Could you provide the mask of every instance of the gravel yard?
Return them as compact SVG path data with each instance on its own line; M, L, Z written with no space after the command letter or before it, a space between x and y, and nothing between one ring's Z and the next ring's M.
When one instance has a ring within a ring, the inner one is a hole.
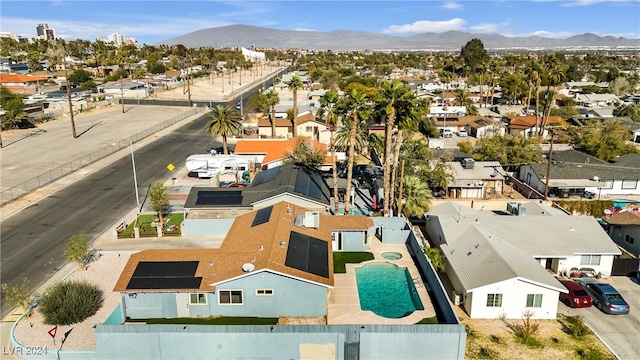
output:
M104 302L102 308L95 314L81 323L68 326L59 326L56 335L56 348L60 348L61 342L66 332L71 331L61 350L95 350L94 325L104 322L113 311L120 301L120 294L112 291L122 270L133 252L100 252L101 256L98 260L90 263L87 270L78 269L67 279L76 280L85 280L100 287L104 292ZM53 348L52 338L46 333L55 326L43 323L43 317L36 309L32 316L23 318L16 326L14 336L18 343L24 346Z

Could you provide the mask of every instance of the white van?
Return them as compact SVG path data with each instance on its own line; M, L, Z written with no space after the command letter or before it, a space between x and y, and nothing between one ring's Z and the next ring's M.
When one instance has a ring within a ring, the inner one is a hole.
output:
M463 128L459 130L458 131L457 135L460 137L467 137L468 135L468 134L466 130L466 129Z
M440 132L441 136L445 138L451 138L453 136L453 132L449 129L448 129L444 128L446 129L441 129Z

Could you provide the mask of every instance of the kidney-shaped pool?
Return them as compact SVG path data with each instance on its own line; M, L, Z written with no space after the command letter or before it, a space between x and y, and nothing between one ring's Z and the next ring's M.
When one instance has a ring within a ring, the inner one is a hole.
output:
M404 267L399 267L393 264L384 262L382 263L372 263L359 267L355 268L358 291L360 302L360 306L362 310L369 310L380 316L388 318L399 318L407 316L417 310L424 310L424 307L420 299L408 269Z

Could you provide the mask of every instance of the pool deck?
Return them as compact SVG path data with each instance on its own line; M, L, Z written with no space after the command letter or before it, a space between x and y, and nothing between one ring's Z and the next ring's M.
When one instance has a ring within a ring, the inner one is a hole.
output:
M433 305L427 293L427 287L422 281L420 274L404 244L383 244L373 236L369 242L370 247L369 251L374 254L374 260L356 264L346 264L346 274L334 274L334 289L330 290L328 297L328 312L327 321L328 325L351 324L372 325L376 324L385 325L404 325L415 324L425 318L436 316ZM374 262L385 262L408 268L410 274L413 279L421 301L425 310L417 310L408 316L396 319L381 317L370 311L361 310L356 279L355 268ZM402 258L397 260L388 260L383 258L381 254L385 252L396 252L402 254Z

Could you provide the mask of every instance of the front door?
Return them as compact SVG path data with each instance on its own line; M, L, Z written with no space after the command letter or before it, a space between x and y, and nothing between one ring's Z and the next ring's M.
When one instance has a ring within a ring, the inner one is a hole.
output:
M545 269L552 269L552 267L553 259L551 258L547 258L546 261L545 265Z
M189 300L190 294L188 293L177 293L176 295L177 313L177 317L180 318L186 318L190 317L189 304Z

